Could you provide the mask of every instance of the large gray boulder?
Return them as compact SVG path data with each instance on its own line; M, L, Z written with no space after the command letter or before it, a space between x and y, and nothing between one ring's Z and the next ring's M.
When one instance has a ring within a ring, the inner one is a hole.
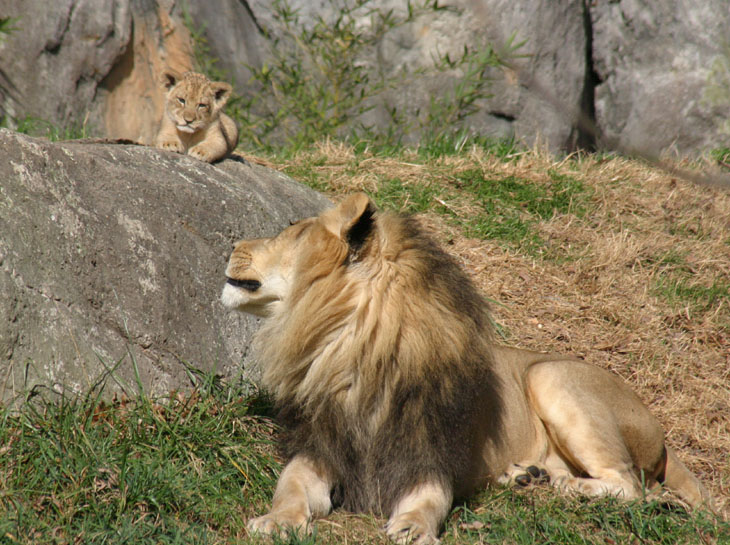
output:
M74 123L82 125L85 114L94 100L97 88L124 52L130 39L132 16L129 3L115 0L102 0L80 7L75 0L61 0L50 2L43 0L4 0L0 15L14 18L14 30L0 41L0 113L19 118L29 115L62 126Z
M251 362L247 347L257 322L249 317L225 311L219 301L227 258L236 239L274 235L291 221L318 213L329 204L327 199L275 171L235 158L211 165L186 156L133 145L70 142L52 143L1 129L0 134L0 378L0 400L20 399L34 387L62 393L85 393L103 381L106 393L137 391L137 372L144 391L153 396L177 389L190 389L194 376L218 376L231 382L247 377Z
M676 0L669 2L623 0L619 2L593 2L590 9L593 34L593 57L599 82L595 90L595 105L597 122L607 141L613 140L623 148L639 150L655 154L668 150L684 153L729 145L730 139L726 131L726 122L730 117L730 89L725 89L724 101L708 99L708 90L712 84L711 71L718 60L724 60L724 67L729 66L728 31L730 27L730 4L725 0ZM720 77L729 78L730 73L726 72Z

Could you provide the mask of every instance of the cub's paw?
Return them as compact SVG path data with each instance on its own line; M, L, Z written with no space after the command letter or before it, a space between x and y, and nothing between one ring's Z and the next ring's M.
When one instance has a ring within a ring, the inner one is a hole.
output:
M164 150L169 151L180 153L184 153L184 148L182 144L178 141L174 140L165 140L158 143L156 146Z
M247 522L247 527L250 533L264 536L268 536L274 534L292 534L303 533L309 531L309 519L303 515L298 516L289 514L277 513L270 513L263 516L251 519Z
M199 160L210 163L214 161L219 158L210 150L204 146L199 144L191 148L188 152L189 155Z
M546 469L533 464L529 465L516 464L512 464L508 470L498 479L499 484L510 486L526 487L532 485L550 484L551 479L550 475Z
M390 519L385 526L386 533L390 539L400 545L428 545L441 543L440 541L431 530L428 525L420 514L413 512L407 512Z

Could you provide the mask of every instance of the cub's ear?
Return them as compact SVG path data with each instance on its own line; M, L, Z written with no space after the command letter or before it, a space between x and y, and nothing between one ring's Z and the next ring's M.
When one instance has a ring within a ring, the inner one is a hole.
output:
M159 81L160 85L165 89L169 91L173 87L177 84L182 77L177 71L170 69L166 69L160 74Z
M226 103L230 96L232 92L232 86L225 82L211 82L211 88L214 94L215 103L218 108L222 108Z
M359 249L370 234L373 226L373 218L376 208L367 195L363 193L357 193L349 196L336 207L325 212L320 216L326 228L341 239L345 240L353 250Z

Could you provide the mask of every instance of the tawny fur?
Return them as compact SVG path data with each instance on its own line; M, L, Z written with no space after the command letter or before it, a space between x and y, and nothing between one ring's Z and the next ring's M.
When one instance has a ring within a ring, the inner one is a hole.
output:
M222 111L232 91L232 87L227 82L212 82L204 75L192 72L179 73L168 69L161 74L160 83L165 92L165 111L156 140L156 146L167 150L190 155L202 161L213 162L224 158L235 149L238 139L238 129L234 121Z
M239 242L230 257L222 300L225 306L265 317L255 342L263 373L263 384L274 394L285 431L282 444L290 462L281 475L270 514L249 521L250 530L265 533L307 527L312 517L327 515L332 505L389 515L386 533L397 542L433 543L455 497L465 496L490 483L525 483L539 475L560 490L591 495L615 495L629 499L641 497L641 482L651 486L663 482L691 505L712 504L704 487L665 446L662 427L625 383L606 371L573 358L501 347L493 343L487 305L455 262L421 231L414 219L377 212L365 194L356 194L319 216L298 222L275 238Z

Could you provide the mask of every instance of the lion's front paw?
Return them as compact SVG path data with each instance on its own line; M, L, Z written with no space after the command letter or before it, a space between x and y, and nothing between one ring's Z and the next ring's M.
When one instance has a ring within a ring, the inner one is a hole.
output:
M199 160L204 161L210 163L214 161L219 158L213 152L206 147L200 144L191 148L188 152L189 155Z
M407 512L390 519L384 527L389 538L399 544L422 545L427 545L440 543L439 540L419 513L411 512Z
M286 513L269 513L269 514L249 520L247 526L249 532L264 535L268 535L284 533L292 533L305 532L309 530L309 520L307 516L303 515L294 515Z
M158 142L157 146L163 150L175 152L180 153L184 153L184 148L181 142L172 139L170 140L165 140Z

